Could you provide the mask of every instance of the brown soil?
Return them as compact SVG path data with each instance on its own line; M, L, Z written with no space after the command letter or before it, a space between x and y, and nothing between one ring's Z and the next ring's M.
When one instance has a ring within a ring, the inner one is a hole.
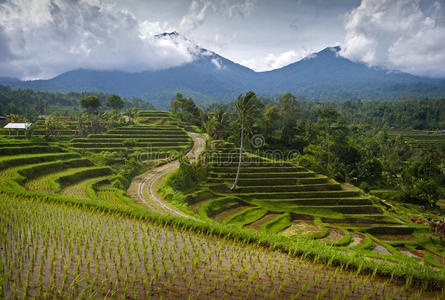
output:
M251 206L239 206L225 210L218 214L213 217L217 222L223 222L224 220L225 219L232 215L250 207Z
M380 244L376 243L375 247L371 250L374 252L381 254L383 254L392 256L392 255L385 247Z
M403 241L414 240L415 238L414 236L410 235L393 235L377 234L373 234L375 237L381 240L386 241Z
M382 225L380 224L373 224L351 223L329 223L336 226L349 227L373 227L371 226Z
M346 183L342 183L344 184L341 184L342 189L345 190L349 190L351 191L356 189L357 188L352 185Z
M363 244L364 238L364 236L360 234L355 233L351 233L351 240L350 244L347 245L347 247L352 248L352 247L356 247Z
M281 214L266 214L265 216L258 220L244 227L245 228L255 230L260 230L261 225L272 220L280 215Z
M339 241L344 235L342 231L338 229L334 228L328 228L328 235L320 240L326 242L333 243Z
M281 233L285 236L289 236L303 234L313 234L318 233L322 231L322 227L314 224L312 221L308 221L304 220L303 221L297 220L293 220L290 227L287 228Z
M419 253L420 252L415 252L404 247L399 247L398 250L402 253L410 257L417 258L419 259L423 258L423 254Z

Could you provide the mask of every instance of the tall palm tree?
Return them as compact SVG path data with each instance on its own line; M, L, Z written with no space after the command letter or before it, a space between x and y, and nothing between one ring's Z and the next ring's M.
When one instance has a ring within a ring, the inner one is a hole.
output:
M235 107L238 113L238 119L241 123L241 137L240 148L239 159L236 177L231 189L233 191L236 187L238 183L241 166L242 158L244 143L244 133L246 120L253 117L258 114L258 110L261 104L257 98L255 93L253 91L249 91L244 97L240 95L235 102Z

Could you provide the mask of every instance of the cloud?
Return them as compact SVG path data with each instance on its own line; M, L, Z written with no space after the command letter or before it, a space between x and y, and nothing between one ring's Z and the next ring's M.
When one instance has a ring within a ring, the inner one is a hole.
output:
M233 42L237 40L238 36L238 34L236 33L228 34L220 32L216 32L213 36L206 39L204 39L206 45L211 45L212 48L216 48L222 50L228 48Z
M300 31L301 27L301 25L297 19L293 20L289 25L289 27L296 31Z
M292 50L281 53L277 56L271 53L267 55L265 59L265 63L267 67L267 69L276 69L287 65L294 62L299 59L301 58L299 54Z
M212 58L211 61L216 67L219 70L223 69L224 67L220 59L218 58Z
M117 10L111 5L101 0L8 0L0 2L0 76L18 77L24 79L48 78L69 70L79 68L87 68L103 70L116 69L133 72L151 69L160 69L178 65L194 60L193 56L188 50L189 44L180 39L174 42L167 39L154 38L153 35L170 29L167 23L152 22L148 20L140 21L130 12L123 10Z
M267 71L272 70L283 67L290 64L305 58L311 58L310 54L305 48L300 51L296 52L298 51L291 50L283 52L277 55L271 53L267 54L265 58L261 60L255 59L251 59L240 62L241 64L250 68L256 71Z
M188 13L182 17L180 24L181 32L188 32L195 29L201 25L204 21L207 13L209 9L215 10L216 9L214 5L211 1L205 0L193 0L190 5Z
M406 0L362 0L361 4L346 15L345 20L345 29L346 33L342 47L341 55L355 61L361 61L371 66L378 66L424 76L445 77L445 9L442 3L437 2L429 3Z
M207 17L211 12L216 13L214 12L222 13L226 15L231 18L236 17L245 17L250 15L254 8L255 0L246 0L242 1L238 0L225 0L221 1L213 0L192 0L189 6L187 14L186 14L181 18L180 27L181 32L187 33L196 29L202 25Z
M253 0L238 1L228 0L223 0L223 7L224 5L228 16L232 18L233 17L238 17L236 16L243 17L243 18L250 15L253 10L255 6L255 1Z

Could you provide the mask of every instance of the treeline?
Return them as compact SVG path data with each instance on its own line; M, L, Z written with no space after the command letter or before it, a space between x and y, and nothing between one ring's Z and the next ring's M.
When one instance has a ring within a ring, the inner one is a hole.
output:
M106 107L106 101L110 95L97 92L71 92L67 93L38 91L30 89L17 89L6 86L0 85L0 115L15 114L23 116L30 120L41 114L48 114L55 110L67 110L72 112L74 108L78 109L80 106L80 99L90 96L96 96L99 98L102 107ZM134 107L145 110L150 109L154 109L153 105L150 103L138 98L133 98L129 99L124 99L124 110Z
M317 120L317 111L326 107L330 107L336 110L344 117L346 122L351 125L365 125L381 128L409 129L424 130L430 130L445 129L445 99L404 100L383 102L373 101L369 101L363 102L359 100L355 101L347 100L343 102L317 102L296 99L295 105L298 110L299 118L311 121L313 122ZM207 111L213 111L221 109L227 112L236 113L232 102L227 104L213 104L208 107ZM258 98L266 108L280 103L280 99Z
M386 102L376 102L346 101L342 103L336 103L333 107L340 111L348 123L353 124L366 124L377 127L393 127L397 129L411 129L426 130L445 129L445 99L438 99L436 100L405 100Z
M272 153L282 153L284 158L290 159L313 170L342 182L348 182L361 187L365 190L372 188L388 188L396 190L394 198L401 201L417 203L424 205L433 205L437 200L445 198L445 147L440 143L423 148L413 147L404 142L403 137L389 134L388 130L392 127L400 129L445 129L445 100L410 100L387 103L372 102L364 103L347 101L342 103L318 103L298 100L294 95L285 94L277 101L266 99L259 99L259 113L245 121L245 144L247 149L261 154ZM201 114L203 127L210 136L240 144L240 124L237 120L237 114L233 102L225 105L213 105ZM260 134L264 139L264 144L259 147L251 142L252 136ZM195 112L194 120L199 116Z

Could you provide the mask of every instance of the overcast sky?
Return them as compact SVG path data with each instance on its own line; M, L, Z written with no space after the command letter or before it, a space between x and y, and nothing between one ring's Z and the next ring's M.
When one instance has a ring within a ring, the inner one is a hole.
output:
M369 65L431 77L445 77L445 0L238 0L31 0L0 0L0 76L27 79L49 78L69 70L80 68L107 70L117 69L132 72L169 67L192 61L195 57L187 50L190 46L188 41L178 43L152 38L156 34L168 31L176 31L202 47L215 52L229 59L258 71L275 69L296 61L312 53L331 46L342 46L341 55L355 61L361 61Z

